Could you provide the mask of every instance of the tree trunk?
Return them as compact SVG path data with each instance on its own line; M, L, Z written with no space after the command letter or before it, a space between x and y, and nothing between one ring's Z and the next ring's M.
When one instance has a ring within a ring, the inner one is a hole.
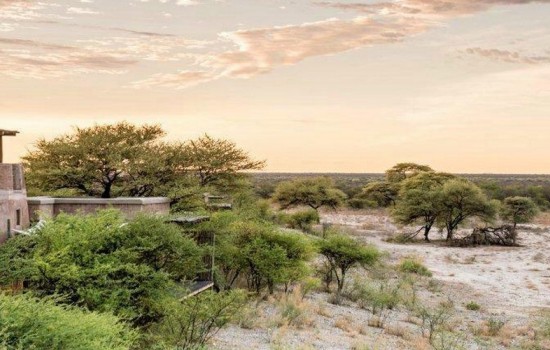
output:
M431 226L426 225L424 229L424 234L425 240L426 242L430 242L429 237L429 233L431 229Z
M111 198L111 193L112 183L109 182L104 184L104 190L102 194L101 198Z

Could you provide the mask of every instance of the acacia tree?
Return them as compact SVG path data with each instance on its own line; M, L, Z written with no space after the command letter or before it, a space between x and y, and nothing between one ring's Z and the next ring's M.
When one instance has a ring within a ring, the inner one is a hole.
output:
M501 215L502 219L513 222L514 231L519 223L527 223L531 222L538 213L538 207L531 198L525 197L509 197L505 199L501 208Z
M75 128L73 133L60 136L50 141L41 138L37 143L35 149L23 158L27 172L27 181L30 186L45 191L54 191L62 189L75 189L86 195L107 198L112 197L114 185L123 184L123 178L129 176L136 177L145 170L145 166L150 166L152 160L158 160L158 150L152 149L152 145L164 135L164 131L157 125L145 125L138 127L125 122L111 125L97 125L85 128Z
M278 185L273 196L274 201L280 204L282 209L286 209L291 207L303 205L308 206L316 210L324 206L335 208L341 206L347 197L345 193L336 188L332 179L325 177L319 177L317 178L306 178L283 182Z
M429 241L429 233L439 217L444 211L442 196L443 185L448 181L455 178L452 174L429 172L422 172L403 181L401 185L401 189L399 193L399 200L391 213L396 222L405 225L410 225L419 222L423 225L415 234L424 229L425 241Z
M327 261L330 268L330 273L337 279L337 291L339 295L344 287L347 272L353 267L359 265L365 267L374 265L378 260L380 256L379 252L375 247L363 245L351 238L340 233L333 233L326 238L319 241L318 244L320 253Z
M233 143L229 141L212 138L206 135L196 140L180 143L169 143L160 141L165 134L159 125L149 125L137 126L123 122L111 125L97 125L86 128L75 128L74 132L49 140L42 139L37 142L36 148L23 158L25 163L27 180L30 190L42 194L70 190L82 195L107 198L114 196L168 196L173 199L173 204L190 202L192 207L203 200L201 196L205 186L221 186L230 183L238 186L240 177L238 173L247 170L260 169L265 163L253 160ZM187 204L183 203L182 208L189 208Z
M376 181L368 184L356 197L360 200L366 200L375 202L380 207L384 207L395 206L398 198L401 183L408 178L424 172L434 172L429 166L421 165L414 163L400 163L385 172L385 181Z
M362 191L356 198L372 201L376 203L380 207L387 207L395 205L398 194L398 186L395 185L386 181L376 181L368 184L364 187Z
M452 240L456 228L468 218L477 217L490 222L495 216L497 211L495 205L488 200L486 196L478 186L467 180L463 179L454 179L446 182L441 191L441 200L442 208L441 219L447 230L447 240Z
M230 179L235 177L238 172L250 170L260 170L265 166L265 162L253 160L246 152L238 148L235 143L227 140L213 138L205 134L205 135L190 141L182 145L182 152L185 156L188 164L190 164L192 170L198 175L200 183L202 187L212 184L216 184L221 181Z
M386 171L386 181L390 183L399 183L410 177L422 172L433 172L432 168L426 165L421 165L414 163L399 163L390 169Z

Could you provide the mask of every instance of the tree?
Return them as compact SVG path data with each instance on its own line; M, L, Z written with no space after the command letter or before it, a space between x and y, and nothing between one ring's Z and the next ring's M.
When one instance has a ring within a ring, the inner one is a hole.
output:
M525 197L517 197L509 197L504 200L501 210L501 215L502 219L509 221L513 224L514 229L516 229L518 223L528 223L532 221L538 213L538 207L532 199Z
M183 145L183 152L187 158L187 162L191 165L191 169L196 172L200 180L200 185L204 187L211 184L219 184L223 181L230 180L236 176L238 172L250 170L260 170L265 166L265 162L252 160L246 152L238 148L235 143L227 140L213 138L208 135L204 135L194 140L189 141Z
M172 200L172 204L183 210L196 208L202 198L207 186L212 186L223 191L242 187L240 171L262 169L264 162L252 160L247 154L230 141L212 138L206 135L195 140L179 143L161 142L165 132L157 125L135 126L127 122L109 125L97 125L86 128L75 128L73 132L56 138L50 141L42 139L37 142L36 148L23 158L25 162L27 181L31 193L42 194L56 194L71 191L70 195L82 195L107 198L118 196L142 197L147 196L169 196Z
M235 213L217 213L210 221L205 223L197 229L201 232L216 232L216 283L218 288L224 290L231 289L240 278L246 280L249 289L259 294L266 288L272 294L276 286L283 284L287 286L307 276L307 262L313 257L314 247L307 237L302 234L291 232L282 232L272 224L258 219L239 215Z
M347 196L340 190L335 187L332 179L325 177L319 177L317 178L306 178L283 182L278 185L273 196L274 201L280 204L282 209L286 209L291 207L303 205L308 206L316 210L324 206L336 208L342 205Z
M399 163L390 169L386 171L386 178L387 182L392 183L399 183L408 178L417 174L421 172L431 172L434 170L430 167L425 165L421 165L414 163Z
M360 194L358 194L357 198L362 199L369 201L375 202L379 207L388 207L394 205L397 199L399 186L393 183L385 181L379 181L375 182L372 182L365 186Z
M430 231L444 210L442 199L442 195L443 185L448 181L456 177L445 173L427 172L421 172L414 176L408 178L402 182L399 194L399 199L391 213L396 222L405 225L410 225L419 222L422 224L421 231L423 228L425 240L429 242L429 235Z
M91 312L73 307L57 305L54 299L38 299L27 294L12 296L0 293L0 349L63 349L86 350L92 349L103 350L126 350L133 349L137 342L138 336L137 332L111 314Z
M337 281L337 291L339 295L344 287L347 272L353 267L359 265L364 267L374 265L378 260L380 256L379 252L375 247L363 245L350 237L340 233L331 233L327 238L323 239L318 242L319 250L320 254L325 258L331 270Z
M64 135L49 141L42 139L37 142L35 149L23 158L27 172L27 181L30 186L45 191L54 191L62 189L73 189L90 196L100 196L104 198L110 198L113 193L114 186L122 184L124 177L139 178L146 168L158 169L156 160L160 159L158 149L152 147L165 133L158 125L146 125L139 127L123 122L118 124L108 125L97 125L85 128L75 128L73 133Z
M446 182L443 186L441 193L442 213L441 218L447 230L447 240L452 240L454 232L458 226L468 218L477 217L489 222L496 216L496 208L494 204L488 200L486 196L479 187L467 180L463 179L453 179Z

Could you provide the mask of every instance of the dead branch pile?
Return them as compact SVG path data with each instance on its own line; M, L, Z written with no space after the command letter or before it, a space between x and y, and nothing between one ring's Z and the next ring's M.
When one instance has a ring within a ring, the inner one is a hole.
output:
M466 246L487 245L516 246L517 233L514 227L510 225L506 225L494 228L492 227L483 227L474 229L471 235L459 239L453 240L452 245L457 246Z

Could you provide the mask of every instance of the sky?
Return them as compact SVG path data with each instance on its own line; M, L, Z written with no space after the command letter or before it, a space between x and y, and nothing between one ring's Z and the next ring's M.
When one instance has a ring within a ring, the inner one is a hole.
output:
M460 173L550 173L550 0L138 0L0 0L0 128L20 130L20 136L4 140L7 161L15 162L29 150L38 138L50 139L74 128L121 121L162 124L170 140L187 140L204 134L232 140L256 159L267 160L266 171L297 172L380 172L399 162L411 161L430 165L438 170Z

